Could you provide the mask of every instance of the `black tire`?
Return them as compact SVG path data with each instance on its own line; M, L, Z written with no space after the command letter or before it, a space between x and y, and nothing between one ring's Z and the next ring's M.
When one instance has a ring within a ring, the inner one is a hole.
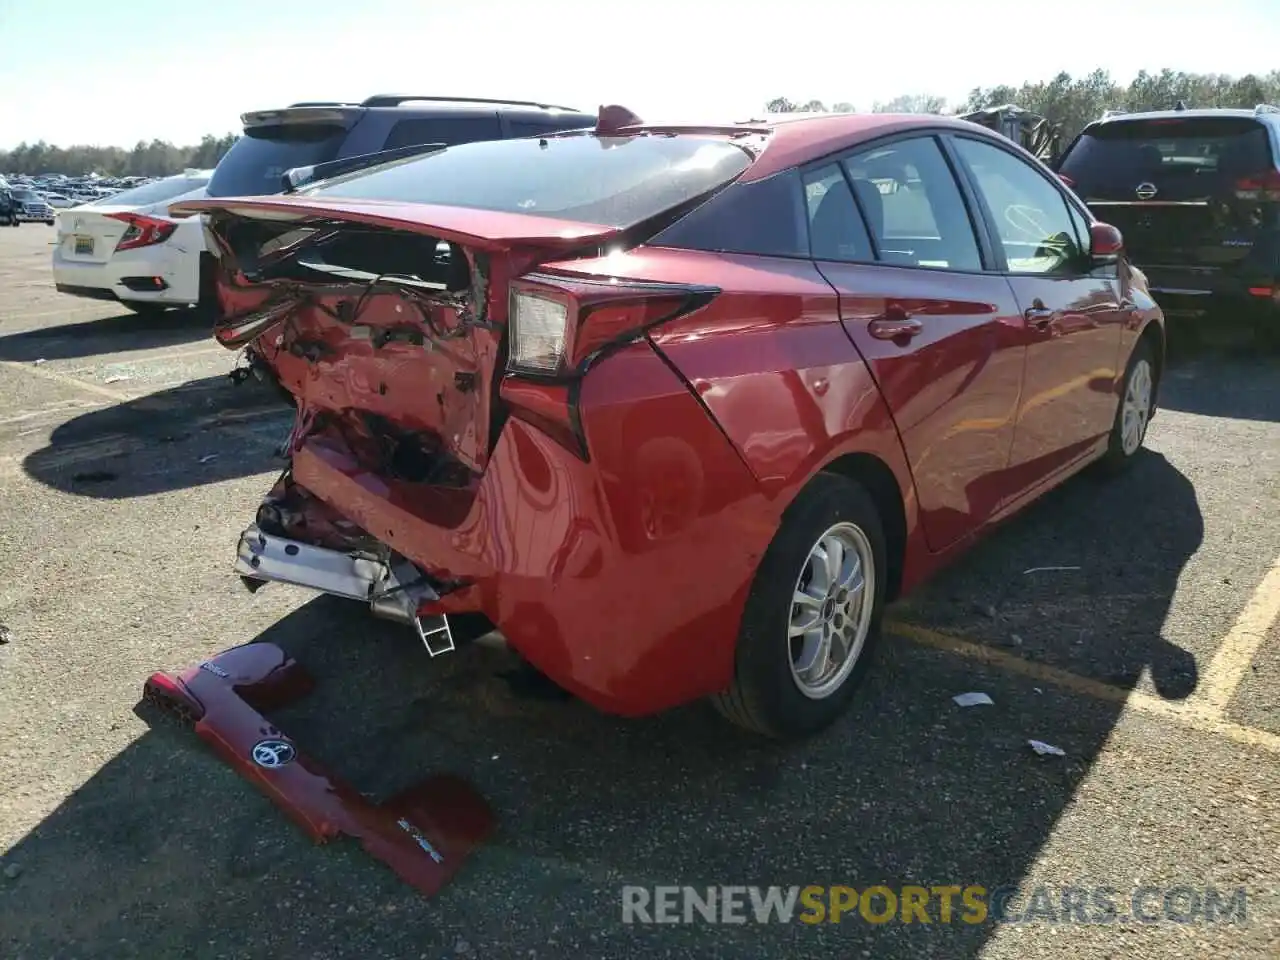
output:
M1150 342L1144 337L1136 345L1127 365L1107 448L1101 462L1104 471L1113 474L1121 472L1129 467L1142 450L1151 415L1154 411L1156 391L1158 386L1155 353ZM1126 402L1135 378L1142 364L1146 365L1147 374L1150 378L1150 389L1146 415L1142 421L1138 443L1131 449L1125 450L1124 435Z
M729 688L711 699L718 711L736 725L775 739L793 739L816 733L831 724L845 711L872 658L880 634L886 590L886 548L881 520L873 499L859 483L839 475L823 473L816 476L789 508L757 571L745 607L736 650L734 678ZM820 538L838 524L850 524L862 533L872 557L871 611L864 643L840 684L819 699L803 693L792 669L793 649L788 637L795 589Z

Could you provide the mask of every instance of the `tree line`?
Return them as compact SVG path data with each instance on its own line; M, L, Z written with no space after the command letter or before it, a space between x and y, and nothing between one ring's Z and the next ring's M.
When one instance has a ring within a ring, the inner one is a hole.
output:
M1224 107L1251 108L1262 102L1280 105L1280 69L1261 76L1252 74L1236 77L1220 74L1197 74L1166 69L1157 73L1141 72L1127 85L1116 82L1107 71L1098 70L1077 79L1064 72L1047 81L973 89L965 100L951 105L944 97L928 94L909 94L871 105L872 112L931 113L962 114L1011 102L1061 125L1065 143L1107 109L1136 111L1171 109L1181 100L1189 108ZM778 98L765 105L768 112L857 112L851 103L834 103L829 110L822 101L812 100L805 102Z
M42 141L32 144L23 143L9 151L0 151L0 173L31 175L58 173L73 176L82 176L94 173L109 177L140 176L156 177L179 173L188 168L212 169L238 138L234 133L219 137L206 134L197 145L177 146L165 140L139 141L132 149L84 145L62 147L52 146Z
M1259 103L1280 104L1280 68L1262 76L1252 74L1236 77L1220 74L1197 74L1166 69L1156 73L1140 72L1128 85L1116 82L1107 71L1098 70L1077 79L1064 72L1047 81L973 89L964 101L953 104L934 94L907 94L871 105L872 112L963 113L1012 102L1060 124L1066 141L1108 109L1133 110L1171 109L1180 100L1190 107L1253 107ZM233 133L219 137L206 134L198 144L180 147L163 140L141 141L131 149L82 145L55 147L41 141L0 152L0 173L30 174L53 173L80 175L95 173L105 176L163 176L191 168L211 169L239 137ZM795 101L780 97L766 104L768 112L857 112L851 102Z

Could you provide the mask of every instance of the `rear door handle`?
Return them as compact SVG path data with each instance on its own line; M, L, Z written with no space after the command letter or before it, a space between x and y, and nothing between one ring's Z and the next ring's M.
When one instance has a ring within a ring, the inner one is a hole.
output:
M1049 308L1041 307L1034 307L1026 310L1024 314L1025 319L1028 325L1038 329L1044 329L1058 316L1058 312Z
M897 340L901 338L909 339L921 333L923 329L921 321L912 317L904 316L882 317L871 320L868 326L868 331L872 337L883 340Z

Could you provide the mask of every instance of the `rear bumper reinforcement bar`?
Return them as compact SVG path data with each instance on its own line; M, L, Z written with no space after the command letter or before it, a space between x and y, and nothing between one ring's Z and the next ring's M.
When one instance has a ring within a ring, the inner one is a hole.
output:
M323 593L367 603L375 616L413 626L431 657L452 651L455 645L447 618L444 614L420 616L418 610L440 598L413 563L403 559L385 559L370 553L348 553L265 533L254 523L241 533L234 570L248 582L279 582L313 589Z

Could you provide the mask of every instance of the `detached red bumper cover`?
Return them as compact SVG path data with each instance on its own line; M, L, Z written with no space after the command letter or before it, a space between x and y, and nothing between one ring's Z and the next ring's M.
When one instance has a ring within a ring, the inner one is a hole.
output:
M458 871L468 855L492 832L496 820L483 798L467 782L448 775L432 776L377 806L310 757L260 714L309 693L314 681L296 661L272 643L253 643L233 648L176 675L156 672L145 684L143 698L194 723L196 733L244 777L259 787L319 844L343 834L359 839L366 851L388 865L401 878L428 896L437 893Z

